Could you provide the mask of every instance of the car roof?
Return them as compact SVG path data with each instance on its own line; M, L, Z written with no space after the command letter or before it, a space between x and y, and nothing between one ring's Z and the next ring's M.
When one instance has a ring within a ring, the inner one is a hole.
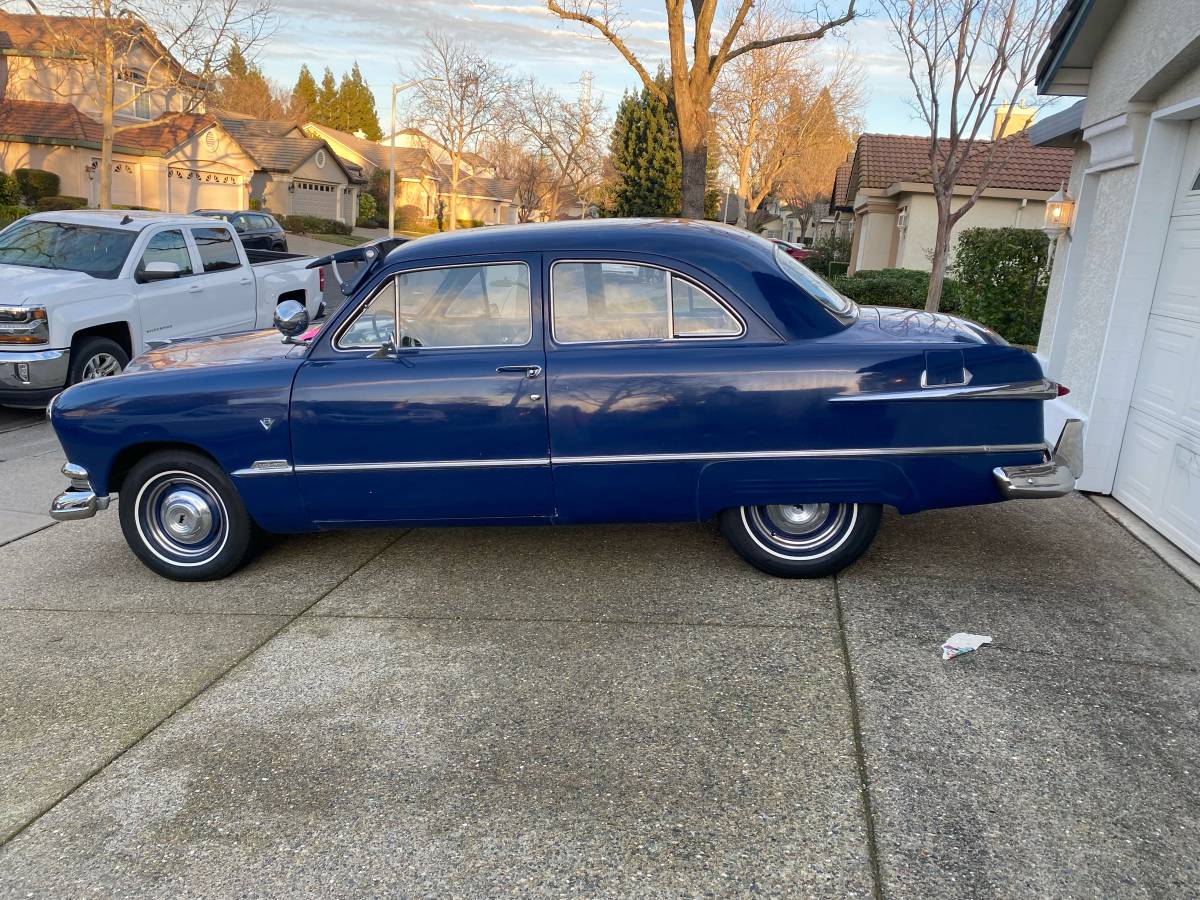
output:
M162 224L211 224L211 219L195 215L162 213L154 211L128 210L87 209L32 213L29 218L36 221L48 221L79 225L87 225L133 231L139 231L151 225Z

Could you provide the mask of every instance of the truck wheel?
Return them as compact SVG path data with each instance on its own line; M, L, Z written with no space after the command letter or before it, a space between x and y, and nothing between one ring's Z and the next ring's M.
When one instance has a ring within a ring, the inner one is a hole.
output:
M881 517L881 505L875 504L840 503L813 503L815 504L748 506L723 510L719 515L719 524L722 532L738 554L761 571L780 577L813 578L836 574L859 558L870 546L878 529Z
M120 374L129 362L129 356L119 344L109 338L99 337L89 337L80 342L77 348L72 350L67 386L83 381Z
M122 482L118 507L121 526L129 547L148 568L175 581L200 581L221 579L235 571L250 556L259 531L249 516L233 483L215 462L197 453L178 450L152 453L135 464Z

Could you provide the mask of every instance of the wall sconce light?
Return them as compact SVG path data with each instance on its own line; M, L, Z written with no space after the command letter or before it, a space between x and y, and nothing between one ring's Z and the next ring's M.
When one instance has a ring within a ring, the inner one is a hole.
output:
M1047 199L1044 219L1043 230L1052 243L1063 235L1068 233L1073 222L1076 202L1066 190L1064 185L1057 192Z
M84 170L89 180L94 182L98 166L98 162L93 162L90 164L84 166Z

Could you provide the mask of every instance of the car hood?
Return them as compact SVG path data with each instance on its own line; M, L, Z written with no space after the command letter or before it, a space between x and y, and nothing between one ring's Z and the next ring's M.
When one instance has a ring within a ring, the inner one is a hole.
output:
M278 331L271 330L180 340L146 352L134 359L126 369L126 374L171 369L188 369L251 364L288 357L299 359L303 357L304 347L284 343Z
M1006 343L998 334L976 323L955 316L939 313L929 313L922 310L903 308L861 306L858 321L852 327L859 332L857 336L864 339L893 342L897 340L911 340L915 342L963 343L976 344L997 344L1002 345Z
M62 295L74 296L80 290L95 292L97 286L105 282L84 273L63 269L36 268L28 266L0 264L0 283L5 304L17 305L31 303L42 305L45 301L55 299Z

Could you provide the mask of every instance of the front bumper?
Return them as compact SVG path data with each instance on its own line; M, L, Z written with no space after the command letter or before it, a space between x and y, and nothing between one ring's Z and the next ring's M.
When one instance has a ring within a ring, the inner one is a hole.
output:
M62 467L62 473L72 480L70 486L53 499L49 514L55 521L70 521L93 517L97 511L107 509L110 504L110 497L97 495L92 489L88 480L88 473L82 467L67 463Z
M1049 458L1045 463L995 468L993 474L1001 494L1006 499L1031 499L1061 497L1071 492L1082 472L1083 421L1076 419L1068 419Z
M37 407L45 405L54 395L62 390L67 380L70 362L70 349L51 349L49 350L19 351L0 350L0 404L18 406Z

